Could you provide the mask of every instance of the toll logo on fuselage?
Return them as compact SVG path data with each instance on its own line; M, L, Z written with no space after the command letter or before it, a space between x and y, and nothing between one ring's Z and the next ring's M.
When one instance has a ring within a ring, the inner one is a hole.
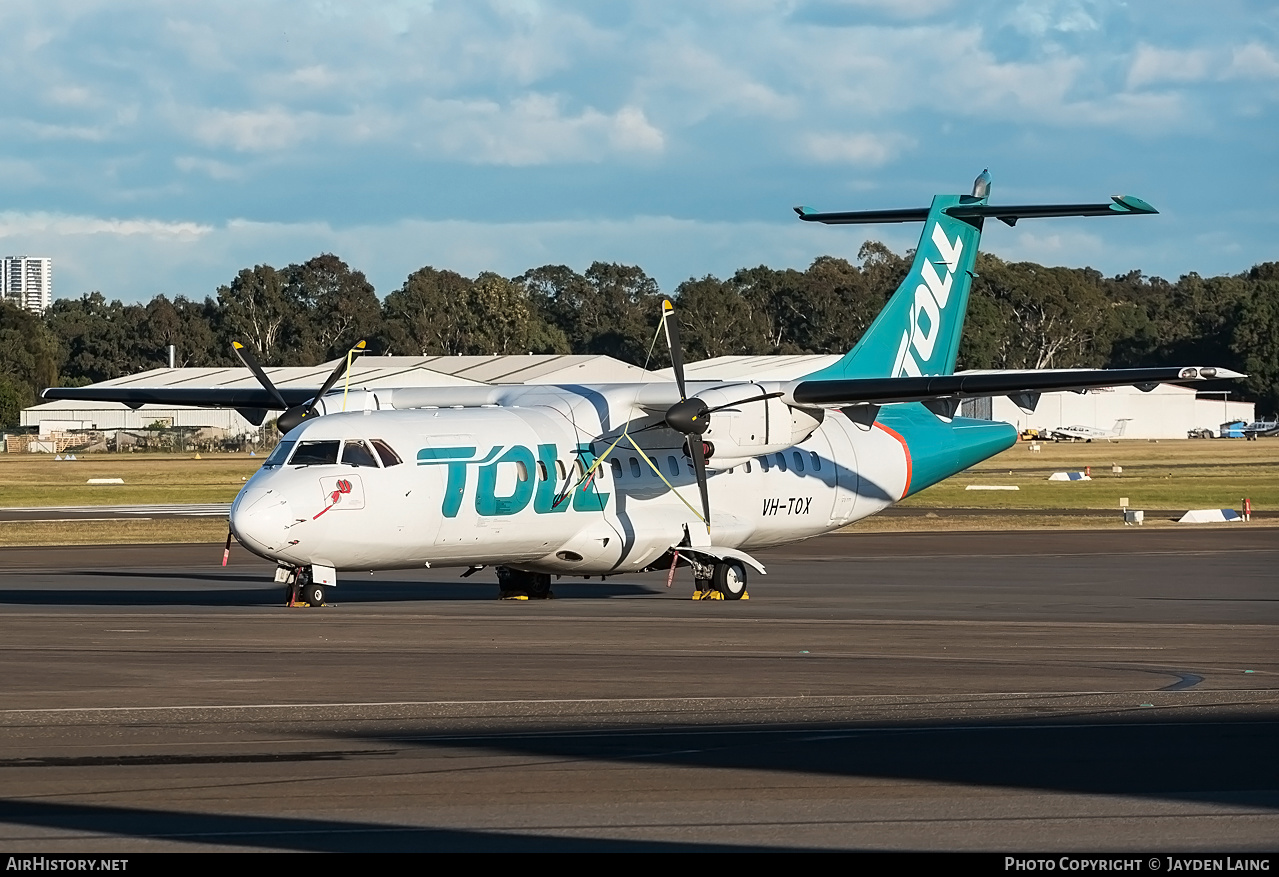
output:
M459 513L467 490L471 468L476 472L474 498L475 512L482 516L504 516L518 514L531 505L535 514L553 514L574 511L603 511L606 507L611 494L596 491L596 471L586 476L596 458L589 445L578 445L575 451L579 464L569 466L564 478L556 480L558 454L555 444L539 444L535 451L524 445L495 445L482 455L476 446L458 446L423 448L417 452L417 465L422 466L442 465L446 467L446 485L441 507L443 518L455 518Z

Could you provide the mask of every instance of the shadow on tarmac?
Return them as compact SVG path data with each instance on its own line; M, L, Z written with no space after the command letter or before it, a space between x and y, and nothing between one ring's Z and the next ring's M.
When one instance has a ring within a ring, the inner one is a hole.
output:
M309 852L712 852L769 851L777 848L654 841L581 838L531 834L399 826L336 820L248 815L199 814L149 809L0 799L0 823L63 831L217 846Z
M979 788L998 787L1074 794L1127 796L1231 806L1263 813L1279 810L1279 764L1271 756L1279 721L1262 714L1223 721L1160 720L1158 713L1136 718L1130 713L1087 716L1057 724L914 723L847 725L811 723L786 727L695 727L556 732L548 730L406 738L403 727L384 737L367 734L332 735L394 746L391 751L340 750L313 757L340 760L375 757L383 764L403 758L407 748L428 748L536 756L549 762L606 762L638 768L656 764L672 768L767 771L813 776L901 780ZM570 838L546 835L430 828L312 818L216 814L13 799L0 801L0 824L52 830L220 846L303 851L725 851L754 849L746 846L653 841ZM217 758L201 755L201 764ZM837 794L856 795L855 788Z
M261 575L113 570L83 570L40 576L48 583L41 587L0 587L0 605L71 605L113 607L164 606L246 607L283 605L285 586L264 580ZM368 605L421 602L495 601L498 591L496 582L480 579L453 581L418 582L350 577L330 593L333 605ZM605 599L662 593L657 589L632 582L574 582L566 587L555 582L552 592L574 599ZM109 587L106 581L137 581L137 587ZM105 581L103 587L83 586L96 579Z

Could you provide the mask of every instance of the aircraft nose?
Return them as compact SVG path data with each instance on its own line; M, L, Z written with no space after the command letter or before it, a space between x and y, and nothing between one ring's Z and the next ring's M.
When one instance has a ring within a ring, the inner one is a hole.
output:
M272 489L254 489L239 496L230 511L230 527L237 540L258 553L280 550L286 542L287 527L295 521L288 501L279 491Z

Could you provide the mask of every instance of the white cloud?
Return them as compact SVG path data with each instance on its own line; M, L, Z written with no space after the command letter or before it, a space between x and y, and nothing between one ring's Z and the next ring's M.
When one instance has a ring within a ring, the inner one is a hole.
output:
M69 215L43 212L25 213L7 211L0 214L0 238L35 240L41 238L71 238L94 235L116 238L146 238L158 241L173 241L192 242L206 236L213 230L211 226L190 222L168 222L150 219L124 219Z
M1032 0L1032 2L1022 2L1008 16L1008 21L1015 28L1025 34L1042 38L1052 32L1065 33L1076 33L1096 31L1100 26L1094 15L1088 9L1089 5L1075 0Z
M588 107L575 114L565 112L562 99L554 95L530 94L505 105L492 101L424 101L421 115L416 121L419 147L426 155L440 155L470 163L525 166L567 162L599 162L618 154L644 156L662 152L666 137L647 118L639 107L627 106L610 115Z
M1279 78L1279 58L1274 50L1255 42L1235 49L1229 66L1226 72L1228 77L1243 79L1270 79Z
M866 133L853 134L813 134L804 139L804 151L808 157L822 163L843 164L864 167L878 167L898 158L915 145L912 139L898 134L879 135Z
M296 113L279 107L260 110L236 111L209 109L195 111L191 132L199 143L212 148L226 147L238 151L256 152L277 151L293 147L312 136L320 127L320 117L315 113Z
M1127 79L1127 88L1140 88L1147 85L1173 82L1183 83L1199 81L1212 78L1215 72L1213 59L1208 51L1201 49L1165 49L1142 44L1137 48Z
M244 179L246 175L245 170L217 160L188 156L181 156L174 159L174 166L185 173L200 173L214 180L227 181Z

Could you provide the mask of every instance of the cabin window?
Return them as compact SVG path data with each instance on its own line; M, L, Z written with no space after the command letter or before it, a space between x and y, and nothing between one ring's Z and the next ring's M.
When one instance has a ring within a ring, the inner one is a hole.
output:
M538 480L544 482L548 480L549 474L546 466L544 462L539 460L536 464L538 473Z
M669 474L673 477L678 477L680 474L679 462L675 456L668 456L668 468Z
M558 480L565 480L567 477L567 470L562 460L557 459L555 462L558 478Z
M745 462L745 472L748 474L752 472L752 464L749 460Z
M515 462L518 481L522 483L529 481L529 472L526 463L523 461L517 460Z
M389 467L400 464L402 462L400 458L384 441L378 439L374 439L370 441L378 455L384 467Z
M819 456L816 452L810 452L810 455L812 463L812 467L814 471L821 471L821 460Z
M609 460L613 475L615 479L622 477L623 472L620 460L614 457Z
M263 464L263 468L274 468L283 465L289 454L295 446L296 441L281 441L273 450Z
M629 457L629 465L632 477L639 478L641 474L640 466L638 459L634 457Z
M357 467L365 467L378 468L377 460L365 444L359 440L346 440L343 445L342 464Z
M795 471L801 473L804 471L804 464L802 454L798 451L794 451L792 455Z
M299 442L297 448L290 461L290 466L327 465L336 464L338 459L339 445L339 440L319 441Z
M580 457L575 460L574 466L579 480L585 479L586 473L586 466Z
M771 469L767 457L762 457L758 459L761 464L762 471L767 472Z
M782 452L776 452L776 462L779 469L783 472L787 472L787 465L784 453Z

